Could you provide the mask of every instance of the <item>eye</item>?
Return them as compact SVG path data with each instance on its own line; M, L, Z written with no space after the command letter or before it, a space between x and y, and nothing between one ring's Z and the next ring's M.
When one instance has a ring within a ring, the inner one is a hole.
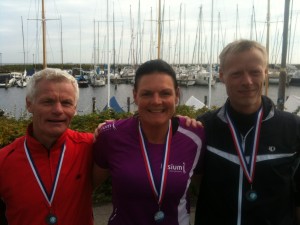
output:
M251 74L255 75L259 75L263 72L260 70L253 70L252 69Z
M62 101L61 104L66 107L72 107L74 105L72 101L66 100L68 101Z
M172 94L172 92L168 91L164 91L160 94L163 96L171 96Z
M152 93L148 91L144 91L146 92L143 92L139 95L142 97L148 97L152 95Z
M241 73L240 71L234 71L236 72L232 72L230 75L233 77L238 77L242 74Z
M42 101L41 99L41 104L46 105L52 105L54 101L51 99L43 99Z

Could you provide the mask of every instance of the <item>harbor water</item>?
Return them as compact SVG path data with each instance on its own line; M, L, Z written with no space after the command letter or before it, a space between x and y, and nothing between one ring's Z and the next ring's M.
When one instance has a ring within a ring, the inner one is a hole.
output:
M183 86L179 87L181 91L180 104L184 104L190 96L193 96L205 103L205 99L210 102L210 106L221 106L226 100L227 96L224 84L220 83L216 83L211 89L210 94L208 86L189 86L187 87ZM91 113L93 109L93 96L95 99L95 107L96 111L102 111L108 102L108 85L101 87L95 87L80 88L80 96L77 109L79 115ZM0 88L0 109L5 111L5 113L18 118L26 112L25 102L26 88L10 87L12 88ZM136 110L136 107L133 101L132 93L133 85L129 84L117 84L119 85L110 84L110 97L115 96L117 101L124 111L128 111L128 99L129 101L129 110L132 112ZM276 104L278 96L278 85L270 85L268 89L268 95L274 102ZM285 97L292 95L300 96L300 87L294 86L287 86L285 90Z

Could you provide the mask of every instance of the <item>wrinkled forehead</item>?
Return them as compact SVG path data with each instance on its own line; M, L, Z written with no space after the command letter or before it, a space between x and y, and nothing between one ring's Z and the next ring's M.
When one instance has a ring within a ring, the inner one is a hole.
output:
M225 58L223 65L223 69L225 69L229 66L234 66L232 65L238 66L242 64L245 65L245 64L254 66L255 65L260 65L264 67L268 66L267 65L267 60L263 53L263 52L258 49L252 48L253 49L249 49L240 51L232 52L228 53L226 57Z
M34 99L41 95L42 94L48 94L49 92L53 92L53 90L57 89L54 87L62 87L60 90L61 93L65 93L69 92L69 96L70 98L74 98L77 103L77 94L76 87L73 82L67 79L42 79L37 82L34 90L32 94L32 99Z

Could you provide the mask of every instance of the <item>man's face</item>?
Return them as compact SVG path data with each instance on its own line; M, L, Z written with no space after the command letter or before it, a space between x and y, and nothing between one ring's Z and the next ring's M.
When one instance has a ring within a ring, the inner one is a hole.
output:
M37 90L35 95L34 100L26 99L26 103L28 111L33 114L33 129L34 137L39 140L50 139L56 139L60 137L63 133L69 126L72 119L76 112L75 89L71 82L67 81L62 81L58 82L46 80L41 80L37 85Z
M261 98L264 81L268 70L267 71L266 58L265 60L261 51L257 49L251 49L249 50L235 54L231 54L227 56L223 67L220 71L220 80L225 84L227 93L230 100L231 106L237 111L242 113L249 114L254 112L260 107L261 103Z

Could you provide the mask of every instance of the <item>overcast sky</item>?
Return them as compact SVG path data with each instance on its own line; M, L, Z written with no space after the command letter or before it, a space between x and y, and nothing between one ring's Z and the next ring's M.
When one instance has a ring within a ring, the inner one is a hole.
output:
M107 63L107 48L110 54L110 63L130 63L141 62L157 57L157 38L158 0L109 0L107 20L107 0L45 0L46 35L47 53L47 63ZM161 0L162 23L162 32L161 57L171 63L195 63L201 59L202 63L209 63L211 49L213 62L217 62L217 53L228 43L237 38L251 38L266 45L267 0L214 0L214 6L212 11L212 0ZM25 58L26 63L42 63L41 0L0 0L0 63L23 63ZM270 0L270 63L281 63L281 52L284 10L285 0ZM290 30L288 62L300 64L300 29L294 25L300 22L300 0L291 0L290 21ZM200 21L200 9L202 5L202 16ZM200 23L202 34L198 33ZM196 40L201 40L201 45L197 44ZM213 23L210 22L213 14Z

